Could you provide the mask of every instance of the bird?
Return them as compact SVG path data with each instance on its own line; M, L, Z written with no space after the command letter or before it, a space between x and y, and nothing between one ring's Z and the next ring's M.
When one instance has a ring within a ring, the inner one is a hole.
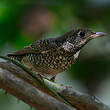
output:
M8 57L17 61L23 64L30 69L35 72L39 74L44 77L48 77L50 79L54 79L56 75L66 70L72 66L76 61L78 57L80 52L84 46L85 45L91 40L97 37L100 37L105 35L105 33L101 32L96 32L89 30L91 29L83 28L79 28L77 29L73 29L69 31L58 37L54 38L49 38L38 40L35 41L27 46L26 46L22 49L10 54L8 54Z

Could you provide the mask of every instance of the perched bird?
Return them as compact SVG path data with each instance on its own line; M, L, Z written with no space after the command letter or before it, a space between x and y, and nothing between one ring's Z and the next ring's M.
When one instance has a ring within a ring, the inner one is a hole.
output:
M76 59L77 59L81 49L86 44L92 39L97 37L104 36L105 34L101 32L94 32L88 29L74 29L68 32L63 35L56 38L49 38L41 40L36 41L20 50L12 54L8 54L8 57L12 58L18 61L23 64L27 67L31 69L31 70L36 72L39 73L45 77L49 77L50 79L56 76L57 74L66 70L70 67L71 67L71 65L75 63Z

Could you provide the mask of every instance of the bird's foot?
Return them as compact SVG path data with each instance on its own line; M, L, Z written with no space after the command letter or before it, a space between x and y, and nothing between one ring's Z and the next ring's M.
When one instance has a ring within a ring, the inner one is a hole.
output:
M39 72L34 72L42 79L43 79L46 77L43 75Z
M72 86L65 86L67 90L72 88Z
M49 79L52 81L55 82L55 80L56 76L53 77Z
M68 89L72 88L72 86L65 86L66 89ZM61 84L61 86L64 86L64 84Z

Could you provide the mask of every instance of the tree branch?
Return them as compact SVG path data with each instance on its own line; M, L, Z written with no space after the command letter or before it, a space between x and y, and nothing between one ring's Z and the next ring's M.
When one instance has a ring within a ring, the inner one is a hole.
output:
M57 100L49 95L44 93L31 85L17 77L7 70L0 68L0 87L7 91L9 93L15 96L19 99L30 105L30 106L34 107L39 110L74 110L73 108Z
M94 96L91 96L87 94L81 93L77 91L76 92L73 88L69 88L65 86L60 85L62 84L58 84L51 82L50 82L46 79L44 79L45 84L48 84L46 85L51 86L55 88L56 92L60 94L64 99L69 100L67 101L73 105L73 106L79 110L110 110L110 107L109 107L101 102L101 101Z
M27 103L36 108L39 108L39 110L42 110L46 106L48 105L44 105L47 103L49 104L49 108L46 110L54 110L54 108L50 107L50 105L52 106L56 103L62 104L61 105L57 105L61 107L62 105L66 108L59 109L62 110L62 109L67 110L71 109L73 110L73 108L64 104L64 103L60 102L63 101L60 99L54 94L46 88L48 86L56 91L61 96L66 100L73 106L77 109L80 110L110 110L110 108L94 97L88 96L90 95L83 94L73 90L72 88L68 88L59 84L57 84L46 79L43 80L44 85L40 82L34 77L29 74L21 68L13 64L4 62L0 62L0 87L7 91L8 92L22 100ZM43 94L42 97L40 97L42 100L38 99L41 101L39 102L36 97L39 97L39 95L37 95L38 93ZM6 82L6 77L5 75L10 76L12 75L12 77L7 77L8 78ZM48 101L48 97L50 97L52 98L51 101ZM33 94L37 93L36 96L32 95L30 95L28 94ZM7 81L14 82L11 84ZM39 104L42 105L42 109L40 107ZM15 79L18 79L19 84ZM55 103L51 103L49 102L54 101ZM19 92L17 88L21 88L23 89L19 89ZM26 93L27 91L25 90L28 90L28 93ZM16 85L13 84L16 84L16 83L18 84ZM28 101L26 100L27 98L28 100ZM32 91L35 90L34 92ZM30 102L31 99L31 104ZM35 103L36 100L36 105ZM29 98L27 97L29 96ZM45 100L45 104L44 103ZM46 102L47 100L48 102ZM9 74L11 75L8 75ZM7 89L8 88L10 89Z

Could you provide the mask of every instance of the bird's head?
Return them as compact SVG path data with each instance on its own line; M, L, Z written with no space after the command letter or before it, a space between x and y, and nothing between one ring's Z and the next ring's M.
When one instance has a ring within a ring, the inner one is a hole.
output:
M87 42L97 37L100 37L105 35L105 33L101 32L94 32L88 29L76 29L72 30L68 32L65 34L66 42L63 46L66 50L66 47L70 48L69 47L69 45L71 49L72 47L72 49L77 51L82 48L86 43L87 45Z

